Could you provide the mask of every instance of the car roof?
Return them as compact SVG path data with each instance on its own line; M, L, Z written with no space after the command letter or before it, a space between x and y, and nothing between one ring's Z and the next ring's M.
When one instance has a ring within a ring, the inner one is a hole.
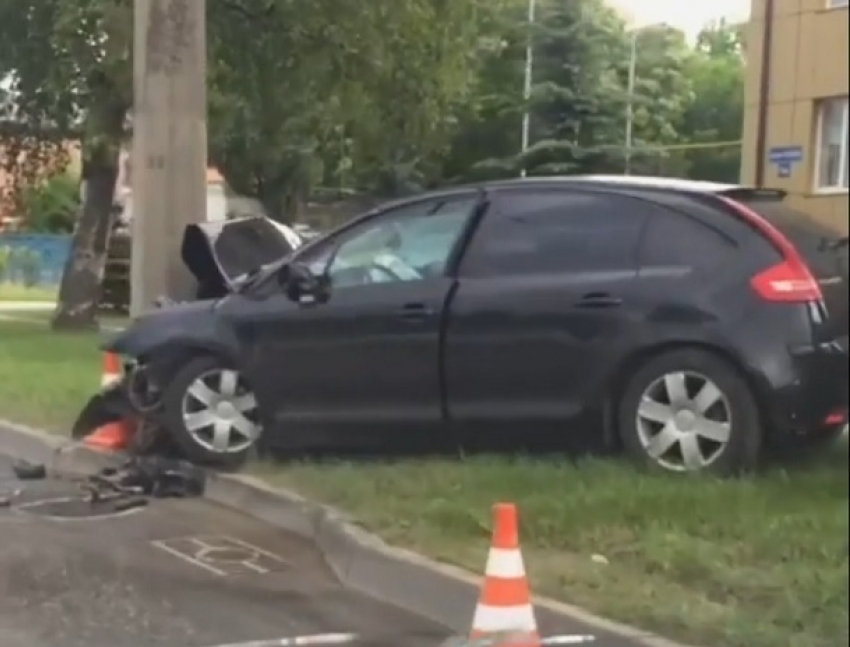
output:
M495 180L474 184L448 186L386 202L374 209L372 213L394 207L442 197L448 198L458 194L484 190L543 187L550 188L573 186L593 187L604 189L637 190L647 190L673 193L743 195L760 191L750 186L676 178L644 176L607 175L574 175L572 176L544 176ZM769 191L773 195L779 196L781 192Z
M612 175L598 175L546 176L527 178L519 178L485 183L484 187L497 187L553 185L590 185L602 188L617 188L648 189L696 193L723 193L747 188L738 185L686 179L665 177Z
M665 177L621 175L588 174L567 176L542 176L485 181L474 184L468 184L449 186L386 201L339 228L344 228L360 221L396 208L402 208L420 202L443 198L447 199L476 192L501 189L526 188L552 188L573 186L577 187L642 191L654 191L676 194L724 195L734 198L748 198L759 196L769 199L784 199L785 191L772 189L759 189L745 185L728 184L705 181Z

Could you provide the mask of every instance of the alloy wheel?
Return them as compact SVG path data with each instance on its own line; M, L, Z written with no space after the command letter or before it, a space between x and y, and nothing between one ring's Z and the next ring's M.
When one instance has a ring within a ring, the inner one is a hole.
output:
M644 392L637 411L636 422L639 439L648 456L658 465L668 470L680 472L703 470L718 459L730 441L732 426L731 408L727 398L714 382L704 375L693 372L673 372L655 380Z
M261 430L255 396L237 370L221 368L207 371L198 376L190 385L183 397L182 414L184 427L193 440L208 451L223 454L239 453L251 447L260 436Z

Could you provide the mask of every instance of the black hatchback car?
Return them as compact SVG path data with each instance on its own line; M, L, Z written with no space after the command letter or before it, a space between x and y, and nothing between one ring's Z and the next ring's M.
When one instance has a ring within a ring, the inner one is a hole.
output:
M404 440L417 436L516 439L538 429L555 440L589 432L641 462L669 471L729 473L752 467L771 443L801 448L834 439L848 422L848 311L847 240L785 205L782 192L672 179L595 176L517 180L433 192L385 205L253 273L225 298L172 306L138 320L105 347L132 359L129 379L132 407L170 432L189 457L209 464L240 460L257 441L281 449L323 444L345 445L382 435ZM596 426L570 424L590 416L598 420Z

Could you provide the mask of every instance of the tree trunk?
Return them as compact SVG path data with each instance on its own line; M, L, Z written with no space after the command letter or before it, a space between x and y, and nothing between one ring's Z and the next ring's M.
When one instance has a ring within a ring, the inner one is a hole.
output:
M57 306L51 323L53 330L80 330L96 328L101 287L113 218L112 214L115 186L118 174L118 156L116 148L114 155L105 151L84 164L84 176L86 180L86 192L81 214L74 231L71 250L63 272Z

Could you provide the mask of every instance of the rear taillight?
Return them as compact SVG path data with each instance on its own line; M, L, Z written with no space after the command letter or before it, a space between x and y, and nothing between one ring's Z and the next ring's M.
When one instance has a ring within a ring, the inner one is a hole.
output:
M798 267L786 261L769 268L754 276L751 280L751 284L760 297L768 301L797 303L806 302L817 302L822 300L823 296L819 285L806 266Z
M760 272L751 279L751 285L762 299L773 302L800 303L818 302L823 300L823 294L820 286L801 254L794 245L785 235L759 214L745 205L725 197L720 198L743 219L764 235L783 257L783 261Z

